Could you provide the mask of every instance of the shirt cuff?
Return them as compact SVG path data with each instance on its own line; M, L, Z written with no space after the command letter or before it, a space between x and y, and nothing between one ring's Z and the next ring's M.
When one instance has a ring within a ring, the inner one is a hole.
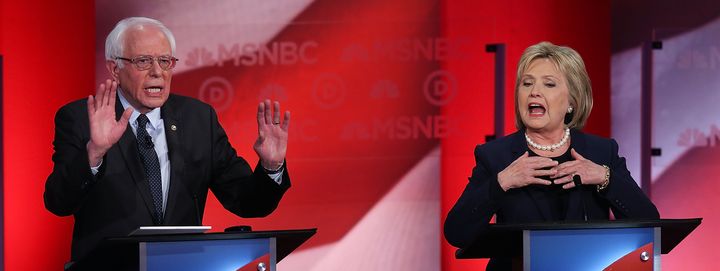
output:
M282 178L284 171L284 167L282 167L278 172L272 173L268 173L268 176L275 182L279 185L282 184Z
M101 167L103 160L102 158L101 158L97 166L91 167L90 168L92 175L97 175L98 171L99 173L99 168Z
M261 165L260 167L263 168L263 169L268 176L279 185L282 184L282 176L284 172L285 168L285 163L284 165L284 160L281 165L275 170L269 170L265 168Z

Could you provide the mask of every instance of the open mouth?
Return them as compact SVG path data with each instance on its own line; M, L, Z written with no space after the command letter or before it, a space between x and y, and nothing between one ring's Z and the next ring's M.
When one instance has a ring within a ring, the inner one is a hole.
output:
M163 89L163 87L159 86L150 86L145 88L145 91L151 94L153 94L160 93Z
M528 106L528 111L530 116L537 117L545 115L546 109L542 104L538 103L529 103Z

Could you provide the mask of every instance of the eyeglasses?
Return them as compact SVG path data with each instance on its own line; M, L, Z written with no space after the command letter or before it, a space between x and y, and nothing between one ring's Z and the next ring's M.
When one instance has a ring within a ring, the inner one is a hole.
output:
M146 55L142 55L131 59L122 57L114 57L117 59L127 61L135 65L136 68L141 71L148 70L153 66L153 62L157 61L160 68L167 71L168 70L173 69L179 59L171 56L166 55L162 56L154 57Z

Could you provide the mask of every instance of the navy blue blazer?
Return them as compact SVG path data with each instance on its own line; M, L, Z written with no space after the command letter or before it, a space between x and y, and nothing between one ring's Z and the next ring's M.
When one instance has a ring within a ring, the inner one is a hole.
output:
M469 246L486 230L492 216L497 214L496 223L521 223L550 221L550 203L538 190L522 188L503 191L498 182L497 175L519 157L528 150L523 129L510 135L476 147L474 152L476 163L466 188L447 216L444 227L444 236L451 245L462 248ZM565 220L583 220L586 212L588 220L608 220L610 209L616 219L659 219L659 213L654 205L636 184L626 166L625 159L618 156L618 146L615 140L603 138L583 133L577 130L571 130L571 146L581 155L597 164L610 166L611 172L609 185L605 190L598 192L595 185L586 185L569 190Z

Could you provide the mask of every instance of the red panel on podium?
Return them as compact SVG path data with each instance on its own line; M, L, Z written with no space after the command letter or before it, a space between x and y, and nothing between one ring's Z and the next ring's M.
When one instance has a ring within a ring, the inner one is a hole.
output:
M627 254L613 263L609 266L602 270L607 271L649 271L653 270L653 263L654 257L652 253L646 253L654 250L653 243L649 243ZM643 253L644 251L647 258L643 258Z

